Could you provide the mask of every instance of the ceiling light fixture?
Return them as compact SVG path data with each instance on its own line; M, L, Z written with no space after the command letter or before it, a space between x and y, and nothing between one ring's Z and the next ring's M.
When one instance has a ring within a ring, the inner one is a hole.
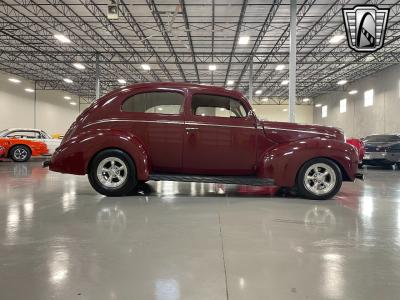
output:
M216 65L209 65L208 69L211 71L215 71L216 69Z
M358 90L353 90L349 91L350 96L351 95L354 95L358 93Z
M260 101L267 102L270 100L268 98L264 98Z
M347 82L347 80L341 80L337 82L337 85L345 85Z
M70 102L70 105L76 106L78 104L75 102Z
M319 103L314 106L316 107L321 107L323 105Z
M285 65L281 64L279 65L277 65L275 69L276 71L280 71L284 69L285 67Z
M289 80L283 80L281 83L281 85L288 85L289 84Z
M54 37L58 40L63 43L71 43L71 40L65 36L61 34L55 34Z
M304 97L303 102L309 102L310 100L310 98L305 98Z
M284 110L283 108L283 112L287 112L288 110L286 107Z
M21 80L14 78L9 78L8 80L11 82L16 83L20 83L21 81Z
M329 43L333 44L337 44L341 42L345 37L344 35L340 34L338 35L334 35L329 41Z
M118 83L122 84L126 84L127 83L125 79L118 79L118 81L117 79Z
M250 37L248 36L241 36L240 38L239 36L238 44L243 45L248 44L250 39Z
M67 83L73 83L73 81L72 80L68 78L64 78L63 81Z
M24 89L26 92L33 93L34 91L34 89L30 88L26 88Z
M256 95L261 95L262 94L262 90L258 90L256 91L255 92Z
M234 84L234 80L228 80L227 83L227 85L233 85Z
M141 66L143 70L147 71L151 70L151 69L150 65L146 64L142 64Z
M64 99L67 100L71 100L71 97L69 96L64 96Z
M84 70L86 68L83 64L79 63L73 63L73 65L76 69L80 70Z

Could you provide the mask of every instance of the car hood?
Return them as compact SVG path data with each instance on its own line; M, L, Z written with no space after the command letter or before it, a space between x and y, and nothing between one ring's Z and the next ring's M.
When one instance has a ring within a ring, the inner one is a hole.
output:
M280 143L289 142L297 140L310 138L317 137L333 139L339 140L344 142L344 136L343 131L338 128L318 125L307 125L299 124L295 123L283 122L261 121L264 131L268 136L273 138L276 142Z

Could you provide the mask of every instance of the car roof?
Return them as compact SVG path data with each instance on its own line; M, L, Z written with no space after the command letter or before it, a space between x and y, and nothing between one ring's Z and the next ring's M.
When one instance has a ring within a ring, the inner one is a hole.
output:
M44 130L32 128L9 128L4 130L5 131L42 131Z
M236 90L227 89L223 87L207 84L200 84L184 82L144 82L142 83L137 83L123 87L117 90L121 91L122 89L138 88L147 88L151 89L160 87L179 88L184 88L192 90L199 90L204 92L206 91L211 93L216 92L224 93L235 97L240 98L244 97L242 93Z

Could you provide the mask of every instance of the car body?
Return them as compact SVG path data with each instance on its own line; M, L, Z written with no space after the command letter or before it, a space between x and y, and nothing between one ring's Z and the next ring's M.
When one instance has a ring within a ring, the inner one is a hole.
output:
M366 152L363 159L363 165L382 166L391 166L400 163L400 135L396 134L376 134L374 135L366 136L363 140L365 147Z
M61 141L60 139L53 138L48 135L45 131L39 129L25 128L10 128L0 132L0 137L9 138L15 138L26 139L34 141L40 141L46 144L48 149L48 153L45 153L50 155L54 153L55 149L60 145Z
M48 149L46 144L40 141L36 141L24 139L14 138L4 138L0 137L0 157L10 158L17 162L23 162L29 160L31 156L40 156L44 155L48 153Z
M104 96L96 101L80 115L70 128L50 161L46 163L52 171L82 175L87 174L92 185L98 192L111 196L127 195L139 181L162 180L228 183L251 185L275 185L281 187L298 187L303 196L314 199L326 199L336 194L343 180L353 181L357 176L358 154L354 147L345 143L343 132L337 128L314 125L301 125L292 123L259 121L246 98L240 92L212 86L183 83L159 83L137 84L119 89ZM314 177L306 180L305 171ZM321 193L322 186L330 187ZM304 179L304 184L298 182ZM315 195L310 191L314 189Z
M347 138L345 142L352 145L357 149L359 157L359 162L362 163L363 159L363 158L365 154L364 142L360 139L354 138Z

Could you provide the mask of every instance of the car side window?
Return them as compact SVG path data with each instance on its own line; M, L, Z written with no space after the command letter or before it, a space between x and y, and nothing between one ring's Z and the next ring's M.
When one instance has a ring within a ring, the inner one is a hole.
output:
M192 115L203 116L224 117L227 118L243 118L247 116L246 110L242 104L238 101L229 97L216 95L202 94L193 94L191 103Z
M30 139L38 139L39 137L39 133L34 131L13 131L6 135L8 136L6 137L13 138Z
M161 114L181 114L183 110L184 96L183 94L175 92L149 92L145 93L141 93L130 97L125 100L122 106L122 111L127 112L154 113Z

